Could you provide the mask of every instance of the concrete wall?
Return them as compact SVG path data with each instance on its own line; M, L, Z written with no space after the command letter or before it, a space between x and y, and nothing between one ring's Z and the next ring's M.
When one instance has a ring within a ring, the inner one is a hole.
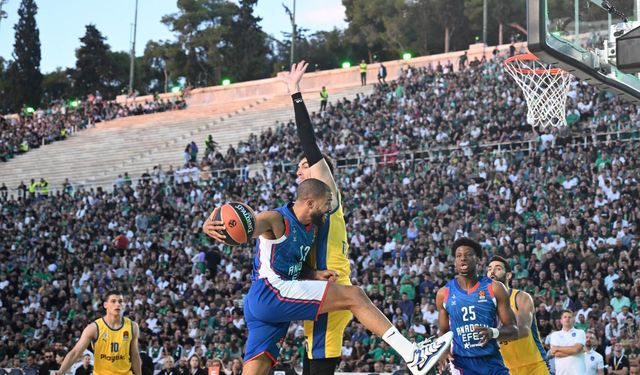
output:
M213 86L191 90L191 96L187 101L190 106L209 105L221 104L232 101L265 98L287 94L287 86L285 80L287 72L281 72L276 77L253 81L237 83L226 86ZM301 88L303 92L319 92L322 86L326 86L330 95L332 90L341 88L352 87L360 85L359 68L355 62L356 66L346 69L336 69L307 73L304 78ZM392 80L398 77L400 70L408 65L415 67L442 64L452 62L457 70L459 57L466 51L456 51L450 53L412 58L408 61L402 60L384 61L387 71L387 80ZM486 47L481 43L469 45L467 52L469 61L473 61L476 57L480 60L484 55L488 59L492 57L492 52L496 47ZM377 73L379 64L368 64L367 84L377 82ZM497 47L503 54L509 50L509 45L502 45ZM151 95L138 97L135 101L153 100ZM526 48L526 42L516 44L517 51ZM126 96L117 96L117 101L121 103L126 101ZM168 93L160 96L164 98L169 98L176 95Z

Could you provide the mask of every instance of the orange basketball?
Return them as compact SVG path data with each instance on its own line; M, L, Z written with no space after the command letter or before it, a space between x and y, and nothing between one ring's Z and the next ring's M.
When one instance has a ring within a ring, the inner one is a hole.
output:
M252 209L246 204L238 202L233 202L222 205L216 215L214 220L223 222L226 229L220 232L226 236L226 244L233 246L244 244L250 241L253 235L255 229L256 223L255 215Z

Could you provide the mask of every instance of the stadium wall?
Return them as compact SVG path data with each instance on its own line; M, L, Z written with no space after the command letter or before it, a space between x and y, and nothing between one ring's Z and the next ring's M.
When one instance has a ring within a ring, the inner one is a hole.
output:
M219 104L241 100L250 100L287 94L287 86L284 80L288 72L281 72L275 77L266 79L237 83L226 86L215 86L193 89L187 101L189 106L193 106ZM337 89L360 86L359 66L355 66L347 69L342 68L306 73L301 87L303 92L319 92L322 86L326 86L330 93ZM448 53L435 55L416 57L409 60L395 60L383 62L387 69L387 80L392 80L398 77L400 70L408 65L419 67L440 63L444 65L450 62L454 65L454 70L458 69L458 59L466 51L456 51ZM469 63L475 59L481 60L484 55L488 60L496 47L501 53L508 52L510 45L507 44L495 47L478 43L469 46L467 51ZM368 64L368 71L367 78L369 83L377 82L378 63ZM136 97L135 102L154 100L152 95ZM119 103L127 102L127 95L121 95L115 100ZM526 42L514 44L518 51L526 47ZM161 94L161 98L170 98L176 95L171 93Z

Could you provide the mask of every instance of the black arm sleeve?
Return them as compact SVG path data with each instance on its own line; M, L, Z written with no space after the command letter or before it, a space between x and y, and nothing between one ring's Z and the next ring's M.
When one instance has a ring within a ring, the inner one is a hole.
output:
M302 98L301 93L296 93L292 95L294 107L296 125L297 129L297 133L302 145L303 150L308 162L309 166L312 166L324 158L317 144L314 132L306 106Z

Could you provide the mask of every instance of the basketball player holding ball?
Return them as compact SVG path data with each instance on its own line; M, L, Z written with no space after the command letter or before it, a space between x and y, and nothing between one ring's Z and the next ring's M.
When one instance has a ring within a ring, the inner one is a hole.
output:
M399 332L359 287L334 283L339 273L331 270L310 270L311 280L300 280L305 262L314 243L328 240L320 231L332 209L333 196L330 187L318 179L308 177L298 185L295 201L273 210L246 216L252 225L240 225L243 206L228 204L216 209L203 225L203 231L212 238L225 243L238 240L244 231L249 239L247 228L254 227L252 237L257 238L253 266L252 283L244 301L244 317L249 331L245 350L243 375L267 375L276 362L279 351L277 344L286 334L291 320L316 320L323 314L347 309L356 316L365 327L383 339L403 357L414 375L425 375L437 362L450 345L453 335L449 333L434 341L417 344L411 342ZM235 222L231 229L231 221Z

